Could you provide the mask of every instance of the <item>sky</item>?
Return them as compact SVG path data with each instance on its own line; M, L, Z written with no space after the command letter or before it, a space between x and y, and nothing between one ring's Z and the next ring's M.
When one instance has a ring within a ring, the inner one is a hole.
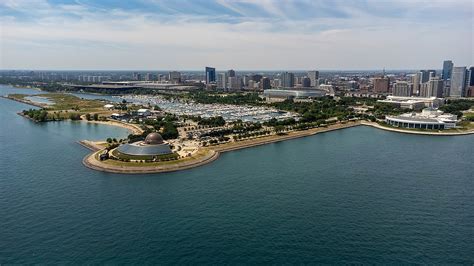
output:
M327 70L408 69L441 68L443 60L451 59L457 67L474 65L474 0L311 0L74 0L0 0L0 69L111 70L199 70L210 65L218 69L257 70L304 70L308 69Z

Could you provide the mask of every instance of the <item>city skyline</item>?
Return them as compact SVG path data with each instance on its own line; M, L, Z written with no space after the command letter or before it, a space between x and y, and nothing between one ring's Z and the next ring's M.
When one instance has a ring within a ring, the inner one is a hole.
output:
M440 62L448 57L459 66L473 66L472 39L472 1L381 1L249 1L245 0L187 1L128 1L124 3L113 1L39 1L5 1L0 4L0 19L2 26L0 69L100 70L200 70L206 64L218 69L273 70L299 70L310 69L333 70L418 69L441 69Z

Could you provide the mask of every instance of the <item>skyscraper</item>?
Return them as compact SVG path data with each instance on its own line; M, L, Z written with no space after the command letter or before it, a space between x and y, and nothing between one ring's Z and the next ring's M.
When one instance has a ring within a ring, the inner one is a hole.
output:
M412 95L418 95L420 86L420 73L415 73L412 78L412 79L413 86Z
M208 84L216 81L216 75L215 68L210 67L206 67L205 69L206 75L206 84Z
M284 87L291 88L289 87L294 87L294 74L289 72L284 72L282 73L281 74L281 86Z
M229 69L227 73L228 77L235 77L235 72L232 68L230 71Z
M453 68L453 64L451 60L447 60L443 62L443 67L442 74L441 78L444 80L447 80L451 78Z
M228 88L233 91L237 91L241 89L241 79L238 77L234 76L232 77L228 77Z
M439 77L436 77L431 79L427 82L421 85L420 94L421 97L442 97L443 91L443 80L438 78Z
M306 77L303 77L301 80L302 87L311 87L311 82L310 78Z
M468 71L468 75L466 84L468 85L466 86L474 86L474 66L471 66Z
M169 80L174 83L180 83L181 81L181 73L177 71L173 71L169 72Z
M307 76L309 77L310 81L310 86L313 87L318 87L319 83L319 71L308 71Z
M269 78L267 77L263 77L260 82L261 82L261 88L264 90L271 89L271 82Z
M224 71L224 73L220 73L218 74L217 83L217 88L220 89L226 89L227 87L227 75Z
M420 77L419 82L420 84L424 83L428 81L430 77L430 72L427 70L420 70L419 73Z
M449 96L452 97L460 97L464 96L464 92L466 83L466 67L453 67L453 69L451 77L451 83Z

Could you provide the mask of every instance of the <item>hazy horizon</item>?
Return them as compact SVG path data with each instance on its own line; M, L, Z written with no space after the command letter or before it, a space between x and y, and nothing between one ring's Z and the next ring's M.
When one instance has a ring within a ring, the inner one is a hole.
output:
M121 1L93 0L7 0L0 3L1 40L0 45L0 69L6 70L127 71L156 71L175 70L199 71L207 65L219 70L232 69L247 71L311 70L344 71L373 70L440 69L444 60L452 60L456 66L474 66L473 43L473 19L474 1L467 0L395 1L355 0L351 1L301 0L294 1L270 0L253 1L247 0L218 0L208 1L188 0L174 1L152 0Z

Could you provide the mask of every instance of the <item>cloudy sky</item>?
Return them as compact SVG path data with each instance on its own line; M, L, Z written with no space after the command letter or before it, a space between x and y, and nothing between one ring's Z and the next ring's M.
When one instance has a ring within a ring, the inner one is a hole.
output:
M0 0L0 69L95 69L190 70L201 69L207 65L223 69L255 70L340 69L402 69L441 68L442 60L451 58L456 65L474 65L473 43L474 0L431 0L427 1L407 0L210 0L75 0Z

